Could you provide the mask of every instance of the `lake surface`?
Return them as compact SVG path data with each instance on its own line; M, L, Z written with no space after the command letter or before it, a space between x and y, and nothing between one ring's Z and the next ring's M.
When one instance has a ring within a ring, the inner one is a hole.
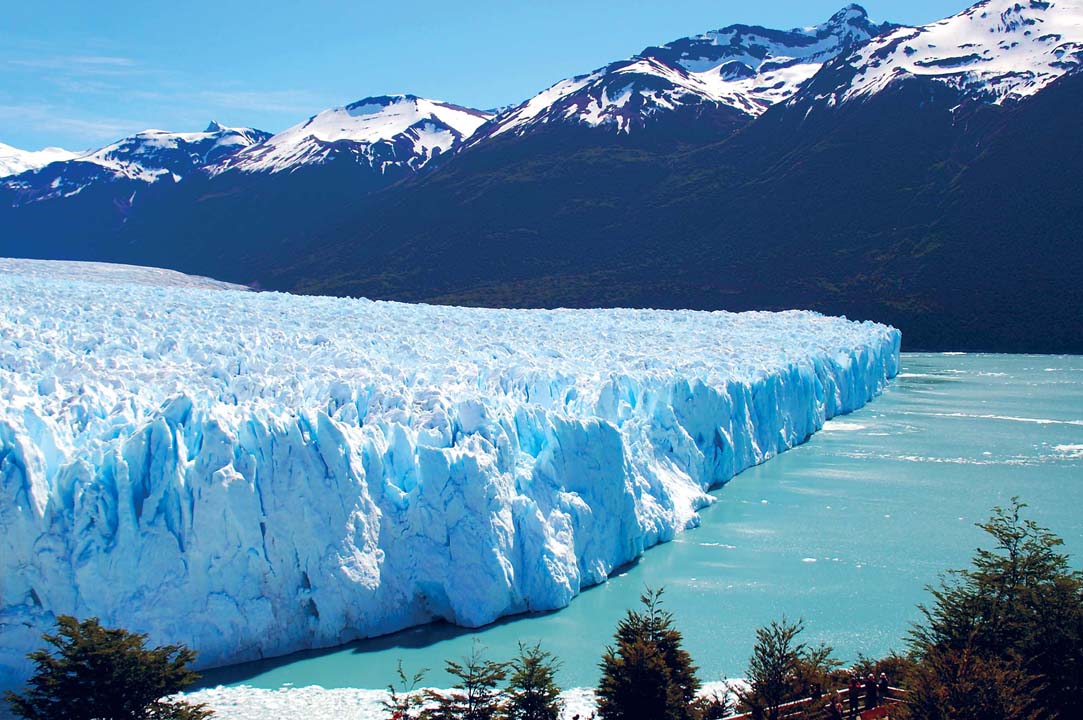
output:
M806 444L742 474L714 494L718 502L701 512L702 526L648 552L639 563L577 598L569 608L549 615L524 617L471 633L438 624L332 650L208 671L202 685L241 684L262 688L301 686L384 688L391 680L398 659L408 671L432 667L425 684L446 687L451 683L441 669L446 658L459 659L478 640L495 660L512 657L519 641L541 644L564 660L558 681L565 687L591 686L598 680L597 661L625 609L636 606L644 586L664 587L666 605L674 614L704 681L743 676L757 627L782 616L806 621L805 641L831 643L842 661L899 649L919 603L928 598L925 588L945 569L964 566L985 535L973 525L987 518L992 507L1018 495L1031 506L1030 517L1061 535L1077 566L1083 555L1083 357L906 354L901 374L887 391L865 409L832 422Z

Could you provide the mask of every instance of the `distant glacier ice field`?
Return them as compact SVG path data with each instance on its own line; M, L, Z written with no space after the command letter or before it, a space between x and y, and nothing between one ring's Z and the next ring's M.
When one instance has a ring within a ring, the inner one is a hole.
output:
M8 258L0 258L0 275L17 275L57 280L81 281L92 278L95 283L148 285L159 287L182 287L225 290L247 290L245 286L160 268L100 262L43 260Z
M649 548L696 524L710 488L806 439L831 417L863 406L898 372L900 334L890 327L800 312L742 314L643 310L484 310L246 292L113 267L0 263L0 544L0 684L15 684L30 670L25 658L58 613L100 617L104 623L149 633L153 642L182 642L198 650L203 667L266 657L390 632L440 618L469 627L487 624L507 614L557 609Z

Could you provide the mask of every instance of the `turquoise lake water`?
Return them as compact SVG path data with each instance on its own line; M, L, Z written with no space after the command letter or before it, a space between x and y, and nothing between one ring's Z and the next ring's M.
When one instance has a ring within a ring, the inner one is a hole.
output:
M522 617L471 633L440 624L335 649L207 672L203 685L242 684L265 688L304 686L384 688L391 679L400 658L408 671L432 667L425 684L447 687L442 661L467 655L476 639L494 660L513 656L519 641L541 644L564 660L559 679L564 687L593 686L598 676L596 664L619 618L634 605L645 586L661 587L704 681L744 675L756 627L782 616L806 621L805 641L830 643L842 661L904 648L902 639L940 571L965 565L985 535L973 525L987 518L991 508L1017 495L1030 505L1030 517L1061 535L1077 566L1083 557L1083 357L906 354L901 374L881 397L862 410L832 422L806 444L742 474L714 494L718 502L701 512L703 526L649 551L636 565L577 598L569 608L549 615Z

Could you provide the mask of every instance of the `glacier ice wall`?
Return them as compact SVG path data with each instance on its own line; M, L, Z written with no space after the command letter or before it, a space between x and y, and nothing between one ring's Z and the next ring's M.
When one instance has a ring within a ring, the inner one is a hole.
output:
M153 642L182 642L199 650L202 666L236 662L385 633L438 618L474 627L517 612L560 608L618 567L695 523L709 491L741 471L805 440L829 418L864 405L897 373L900 336L894 328L801 312L739 314L634 310L514 311L454 308L179 287L83 282L16 272L0 275L0 588L0 681L17 682L30 669L24 657L58 613L100 617L106 623L149 633Z

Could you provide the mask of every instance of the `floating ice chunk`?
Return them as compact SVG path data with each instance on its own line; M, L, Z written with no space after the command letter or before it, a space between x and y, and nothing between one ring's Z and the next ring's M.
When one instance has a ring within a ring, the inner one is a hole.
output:
M854 423L838 421L831 421L826 423L822 429L825 432L857 432L867 429L867 426L859 423Z

